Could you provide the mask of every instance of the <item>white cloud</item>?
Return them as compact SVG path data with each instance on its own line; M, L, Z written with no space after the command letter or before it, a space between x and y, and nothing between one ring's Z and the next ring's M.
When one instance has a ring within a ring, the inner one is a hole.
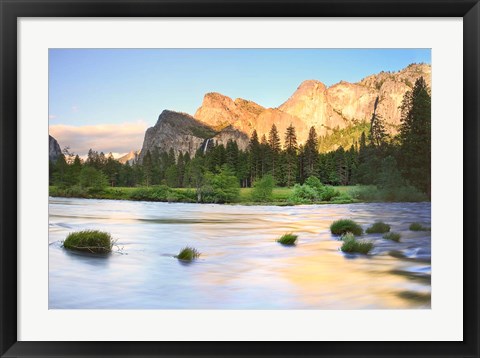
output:
M99 152L118 154L126 153L132 150L136 150L141 149L147 125L143 120L135 122L131 122L119 124L106 124L81 126L61 125L50 125L49 132L58 142L62 149L68 145L71 151L82 156L86 154L90 148Z
M48 116L49 119L53 119L57 118L56 115L51 114L51 115Z

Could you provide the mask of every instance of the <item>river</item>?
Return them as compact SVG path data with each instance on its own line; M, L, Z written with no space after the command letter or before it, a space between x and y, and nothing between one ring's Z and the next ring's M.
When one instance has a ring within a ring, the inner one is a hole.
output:
M430 227L431 203L382 203L296 206L286 207L164 203L62 198L49 198L49 309L397 309L430 308L431 296L431 231L408 231L409 223L418 222ZM393 230L402 234L400 243L384 240L381 234L364 235L365 239L372 240L375 246L369 255L345 254L339 250L341 242L329 232L330 223L341 218L355 219L364 229L378 219L391 225ZM118 242L112 254L102 256L74 252L63 249L61 243L69 233L86 229L96 229L110 232ZM181 262L173 257L185 246L193 246L201 252L200 258L192 263ZM285 232L293 232L299 235L297 245L289 248L274 241Z

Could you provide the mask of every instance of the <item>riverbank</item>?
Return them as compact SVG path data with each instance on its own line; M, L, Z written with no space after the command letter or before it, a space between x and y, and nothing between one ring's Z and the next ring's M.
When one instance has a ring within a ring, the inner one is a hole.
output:
M140 187L109 187L100 191L82 190L76 187L61 189L54 186L49 186L49 196L55 197L119 200L142 201L165 202L197 203L197 194L194 188L168 188L164 186ZM289 200L293 192L293 188L287 188L277 187L273 189L271 200L259 202L252 199L252 188L241 188L239 197L235 201L225 204L238 204L251 206L256 205L281 206L289 206L308 203L296 203ZM344 195L335 200L327 201L315 201L307 204L333 204L362 202L347 195L354 186L339 186L334 188Z
M292 200L293 188L275 187L272 192L271 199L267 201L253 201L252 188L241 188L239 195L235 201L225 203L227 204L251 206L287 206L313 204L341 204L377 202L414 202L429 201L426 196L417 192L413 191L408 187L403 187L386 191L378 189L374 186L365 186L358 185L354 186L340 186L332 187L341 194L333 198L329 201L304 201L300 202ZM189 188L171 188L164 186L138 187L109 187L99 191L86 190L78 187L72 187L63 189L53 186L49 186L49 195L53 197L119 200L140 201L163 202L197 203L198 197L195 189Z

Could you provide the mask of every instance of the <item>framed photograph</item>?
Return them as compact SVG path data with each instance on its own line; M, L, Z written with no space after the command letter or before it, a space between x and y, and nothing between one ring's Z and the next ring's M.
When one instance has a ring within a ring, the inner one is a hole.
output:
M1 65L1 289L0 356L166 356L479 357L478 274L478 189L479 1L305 1L297 2L147 1L1 1Z

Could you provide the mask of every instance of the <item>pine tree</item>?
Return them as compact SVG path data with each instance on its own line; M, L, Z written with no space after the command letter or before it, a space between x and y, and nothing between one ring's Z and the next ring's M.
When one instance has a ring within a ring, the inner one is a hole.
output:
M250 178L250 186L260 174L261 158L260 151L261 151L257 133L256 130L253 130L250 140L249 145L249 156Z
M143 165L143 176L144 182L147 187L151 184L152 178L152 158L151 154L149 150L147 150L147 152L144 157L143 160L142 167Z
M333 184L347 185L348 181L348 169L345 151L341 145L335 152L335 159L337 174L338 182Z
M109 153L106 162L104 169L104 171L108 179L110 185L113 187L117 185L119 172L118 164L120 164L113 157L112 153Z
M288 152L296 153L298 149L298 147L296 133L295 127L291 124L290 125L286 130L285 139L285 150Z
M270 150L268 142L265 133L262 137L260 145L260 177L262 177L268 172L271 170L270 159L271 155L270 154Z
M399 164L406 179L417 188L430 195L431 179L431 98L428 87L422 76L416 82L412 91L407 92L403 100L401 108L402 114L401 120L400 139L401 145L399 155Z
M177 176L176 185L179 187L183 187L184 178L185 172L185 167L184 156L182 152L180 150L177 160Z
M374 111L372 115L370 129L370 133L369 138L371 145L377 148L383 148L387 135L384 125L383 120L380 115L376 112L379 100L378 96L375 101L374 107Z
M273 178L277 177L276 176L275 170L278 163L278 160L279 154L281 150L281 142L276 125L274 124L273 123L270 131L269 134L268 142L270 158L269 157L270 161L271 170Z
M318 160L318 136L314 126L312 126L309 131L308 139L305 144L304 151L304 177L307 178L314 175L316 176L315 167Z
M298 147L296 133L295 128L292 124L286 129L285 140L285 159L286 181L286 185L290 186L294 184L296 179L297 165L297 153Z
M227 165L234 173L234 174L238 176L239 156L239 149L236 141L234 141L230 139L227 143L226 150L226 155L225 161Z

